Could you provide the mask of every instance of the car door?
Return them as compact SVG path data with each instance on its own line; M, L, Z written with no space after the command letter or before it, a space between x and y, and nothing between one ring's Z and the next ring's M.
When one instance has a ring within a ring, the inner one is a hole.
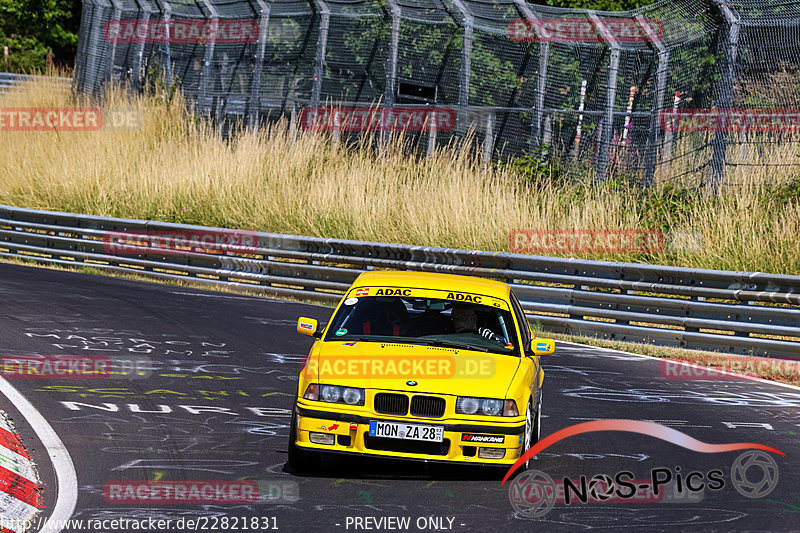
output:
M530 385L530 390L534 408L536 408L539 398L539 390L542 379L542 371L539 359L539 356L534 355L531 350L531 344L533 337L531 328L517 297L511 289L510 294L510 300L512 305L512 309L519 327L522 345L522 353L525 360L523 363L526 367L526 380Z

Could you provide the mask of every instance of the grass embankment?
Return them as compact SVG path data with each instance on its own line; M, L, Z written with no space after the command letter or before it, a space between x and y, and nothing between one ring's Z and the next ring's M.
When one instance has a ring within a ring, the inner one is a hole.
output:
M376 154L369 142L350 148L331 142L330 136L294 131L284 123L225 141L213 128L192 119L178 93L129 97L117 90L104 101L106 107L132 107L142 112L143 126L132 130L84 132L34 132L0 131L0 203L36 208L296 234L489 250L509 250L508 232L517 228L558 229L656 229L704 235L699 247L672 247L654 254L581 255L587 258L667 264L707 268L800 274L800 171L792 167L767 168L761 163L797 163L797 144L751 149L746 161L756 166L738 167L727 176L733 183L716 198L668 180L696 163L682 158L657 174L658 185L646 193L615 178L600 187L551 165L537 171L534 178L512 166L484 168L467 150L442 149L431 159L412 158L405 143L395 141L389 149ZM0 95L0 107L66 106L81 105L67 92L57 92L47 83L39 83ZM573 178L553 178L558 171Z

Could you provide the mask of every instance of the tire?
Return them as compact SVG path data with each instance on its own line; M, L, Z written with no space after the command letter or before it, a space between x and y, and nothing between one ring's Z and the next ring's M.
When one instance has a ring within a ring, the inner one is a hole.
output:
M297 435L296 424L296 415L292 412L292 419L291 423L288 450L288 463L292 470L296 472L312 472L319 469L321 462L318 454L304 450L296 444Z
M537 403L537 407L534 409L530 400L527 406L526 411L525 440L523 446L522 454L526 453L534 445L539 442L541 435L541 391L539 391L539 397ZM531 467L531 459L528 459L522 467L526 470Z
M533 427L533 416L531 402L529 401L526 408L526 418L524 434L523 447L521 455L525 455L532 445ZM523 471L529 469L531 460L529 458L522 466Z
M535 415L534 420L532 436L531 442L531 446L537 444L541 438L541 423L542 401L542 392L543 391L539 390L537 406Z

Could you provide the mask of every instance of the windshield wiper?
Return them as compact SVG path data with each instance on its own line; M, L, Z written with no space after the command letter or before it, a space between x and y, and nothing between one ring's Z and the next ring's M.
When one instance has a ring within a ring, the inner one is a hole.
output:
M429 345L462 349L486 352L491 351L487 348L466 343L461 343L449 340L435 339L415 339L425 345Z
M492 351L487 348L470 344L447 340L411 337L380 336L376 335L367 337L365 336L341 338L335 339L351 342L366 342L389 343L401 343L418 344L430 346L435 346L486 352Z

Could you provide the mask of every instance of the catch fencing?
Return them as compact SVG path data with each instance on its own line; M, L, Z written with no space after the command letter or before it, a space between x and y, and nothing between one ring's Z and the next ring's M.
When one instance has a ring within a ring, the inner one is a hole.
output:
M456 121L442 125L429 115L424 127L404 130L424 150L469 139L478 144L487 160L529 153L560 158L563 168L602 180L623 174L645 184L692 175L717 188L727 168L742 166L796 166L796 158L783 156L780 147L797 141L800 100L800 0L744 0L734 5L723 0L664 0L632 12L608 12L560 9L508 0L84 0L74 83L80 92L97 94L111 80L145 91L160 83L181 87L198 113L223 121L242 121L254 127L282 116L299 120L301 125L351 137L367 125L385 121L387 111L400 106L423 113L433 107L452 110ZM370 105L382 108L367 121L352 118Z
M516 292L529 319L544 330L619 340L740 354L800 358L800 276L704 270L655 265L608 262L331 239L219 229L159 222L123 219L24 209L0 205L0 257L71 266L88 266L100 270L210 285L248 288L267 294L336 303L362 270L387 269L450 273L498 279L508 282Z

